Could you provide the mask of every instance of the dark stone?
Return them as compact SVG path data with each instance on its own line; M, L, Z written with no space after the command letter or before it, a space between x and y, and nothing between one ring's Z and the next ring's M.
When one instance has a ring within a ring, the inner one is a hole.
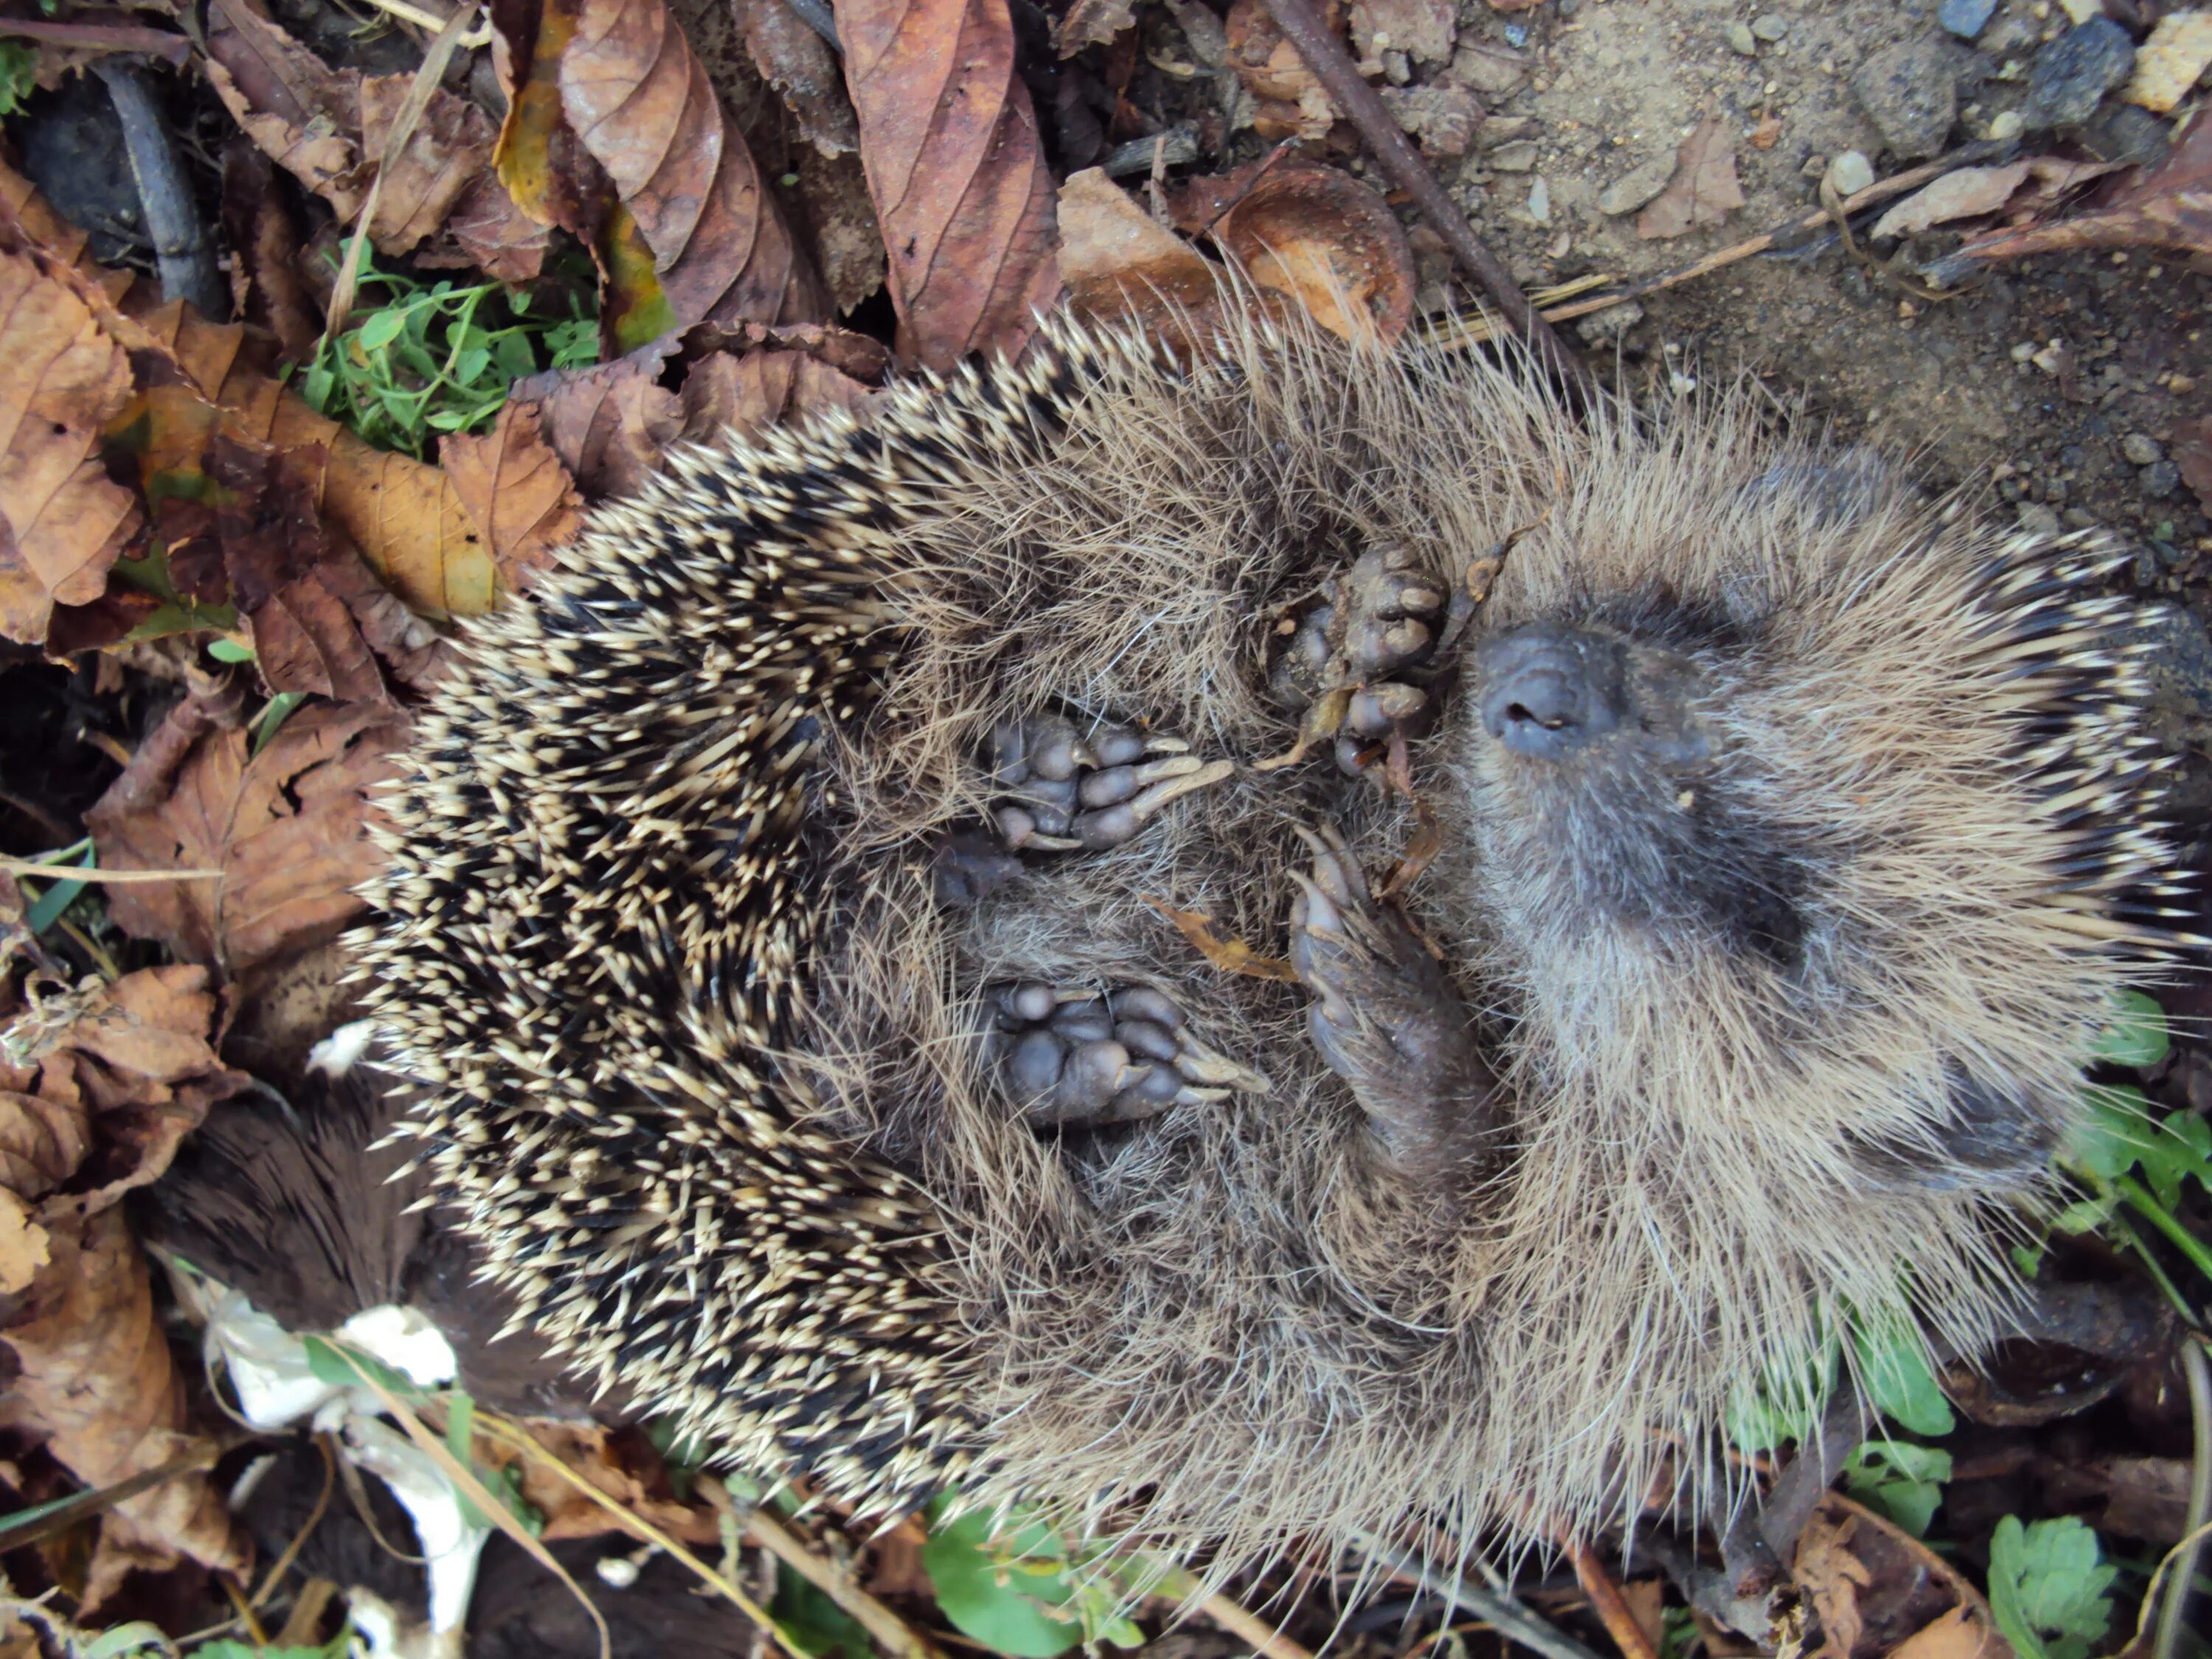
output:
M1852 89L1863 111L1881 134L1887 149L1899 160L1917 160L1941 152L1958 115L1955 49L1934 38L1922 38L1889 47L1869 58L1852 76Z
M1939 23L1947 32L1969 41L1978 35L1987 23L1995 9L1996 0L1942 0L1937 15Z
M2126 30L2108 17L2099 16L2071 27L2041 49L2031 72L2024 118L2031 128L2078 126L2090 120L2105 94L2127 80L2132 70L2135 48Z
M2121 101L2106 107L2081 132L2081 144L2101 161L2152 167L2165 159L2170 147L2167 123L2142 106Z
M2139 478L2142 493L2148 498L2161 500L2172 495L2179 489L2180 480L2178 466L2170 460L2160 460L2142 469Z

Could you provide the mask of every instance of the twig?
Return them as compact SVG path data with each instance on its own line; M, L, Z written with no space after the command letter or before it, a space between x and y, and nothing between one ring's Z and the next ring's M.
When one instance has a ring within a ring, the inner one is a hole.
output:
M1188 1604L1193 1601L1217 1625L1251 1646L1262 1659L1315 1659L1310 1651L1224 1592L1200 1593L1200 1581L1188 1568L1150 1556L1146 1562L1160 1571L1159 1593L1181 1598Z
M409 0L368 0L377 9L435 34L448 27L453 21L452 16L442 16L424 8L410 3ZM482 38L471 34L463 38L462 44L471 47L483 44L489 33L488 26ZM458 9L460 14L472 14L477 9L477 0L460 0Z
M1547 311L1544 314L1553 321L1571 319L1684 283L1771 250L1791 236L1817 230L1832 222L1832 210L1824 207L1747 240L1603 296ZM1964 145L1947 156L1879 181L1841 201L1841 211L1850 215L1994 154L1996 148L1985 143Z
M2188 1507L2184 1522L2185 1540L2172 1559L2173 1576L2159 1616L2153 1659L2172 1659L2177 1655L2208 1522L2212 1520L2212 1362L2208 1362L2203 1340L2192 1337L2182 1343L2181 1357L2189 1387L2193 1418L2193 1467Z
M159 107L143 68L126 58L103 58L92 65L106 86L124 133L126 152L156 261L164 301L185 300L213 321L228 316L229 296L177 151L173 127Z
M131 1475L105 1487L79 1492L62 1499L37 1506L0 1529L0 1553L13 1551L62 1532L128 1499L180 1476L212 1468L228 1448L209 1439L154 1468Z
M477 0L464 0L448 18L435 21L438 29L389 128L369 189L362 203L336 281L326 313L325 337L340 331L351 311L358 284L360 268L383 186L393 161L410 142L468 24L477 13ZM397 0L376 0L378 3L400 15Z
M9 875L82 883L119 884L187 879L219 879L227 872L216 868L190 868L170 870L105 870L94 867L46 864L15 858L0 858L0 872Z
M1656 1650L1633 1616L1618 1583L1587 1545L1570 1536L1562 1540L1574 1568L1578 1583L1595 1611L1626 1659L1657 1659Z
M677 1539L634 1513L596 1486L524 1431L481 1409L475 1416L476 1431L535 1459L609 1514L623 1529L665 1553L727 1600L768 1635L790 1659L805 1659L764 1608L731 1579L708 1565Z
M1551 1659L1599 1659L1592 1650L1509 1595L1468 1586L1458 1572L1446 1573L1413 1552L1401 1550L1370 1534L1357 1532L1352 1540L1363 1552L1394 1573L1442 1593L1457 1608L1484 1622L1500 1634Z
M175 66L179 66L191 57L191 44L183 34L131 24L105 24L10 17L0 17L0 36L16 36L40 40L74 50L95 52L136 52L160 58Z
M1595 394L1595 386L1589 370L1571 354L1498 258L1488 251L1373 88L1359 76L1345 47L1328 29L1311 0L1264 0L1268 10L1335 105L1352 120L1394 181L1413 197L1425 218L1513 325L1522 334L1534 355L1583 398Z
M944 1659L940 1651L896 1612L855 1582L851 1573L811 1550L802 1537L767 1509L756 1506L744 1520L744 1534L821 1590L865 1628L872 1638L889 1653L915 1659ZM696 1484L708 1501L734 1515L737 1506L720 1481L701 1476Z

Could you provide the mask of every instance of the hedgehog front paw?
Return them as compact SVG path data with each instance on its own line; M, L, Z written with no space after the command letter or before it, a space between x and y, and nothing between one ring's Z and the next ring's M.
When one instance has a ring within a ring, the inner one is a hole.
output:
M992 768L1009 797L994 815L1006 848L1012 850L1102 850L1131 840L1151 816L1176 799L1227 779L1235 769L1227 761L1202 762L1179 739L1150 737L1119 726L1101 725L1085 736L1065 717L1048 715L1002 722L992 734Z
M1190 1031L1185 1014L1172 999L1151 988L1124 985L1099 994L1030 981L999 987L990 994L994 1028L990 1040L1009 1093L1034 1125L1054 1127L1091 1127L1148 1119L1175 1105L1218 1101L1234 1090L1264 1091L1267 1080L1206 1047Z
M1492 1125L1490 1103L1495 1081L1476 1049L1470 1017L1458 992L1402 914L1373 899L1357 860L1340 836L1300 830L1315 855L1311 873L1291 872L1301 890L1291 914L1291 963L1315 999L1308 1012L1309 1031L1326 1061L1349 1083L1389 1163L1403 1173L1423 1176L1443 1174L1474 1157Z
M1393 677L1423 665L1433 654L1449 596L1410 548L1389 544L1362 552L1312 611L1283 625L1288 639L1270 674L1270 692L1282 706L1302 712L1302 738L1335 737L1340 761L1351 771L1364 744L1401 732L1415 736L1433 720L1435 699L1428 690Z

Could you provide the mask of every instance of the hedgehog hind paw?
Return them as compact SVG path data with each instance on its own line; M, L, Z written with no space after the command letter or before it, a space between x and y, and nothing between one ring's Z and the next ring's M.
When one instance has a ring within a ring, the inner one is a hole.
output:
M1224 781L1235 770L1227 761L1203 762L1178 739L1147 736L1128 727L1101 723L1085 735L1064 716L1049 714L1001 722L994 731L990 749L993 774L1007 795L994 814L1006 848L1012 851L1105 850L1133 839L1152 816L1174 800Z
M1363 769L1360 757L1370 744L1399 734L1418 736L1434 722L1438 699L1424 683L1432 673L1448 625L1449 591L1410 548L1386 543L1364 550L1304 616L1284 625L1285 642L1269 674L1270 693L1281 706L1301 714L1301 755L1315 739L1334 737L1340 764L1354 775Z
M1402 914L1372 896L1358 862L1340 836L1301 831L1315 855L1311 872L1292 873L1300 890L1291 915L1291 964L1314 998L1308 1012L1308 1030L1326 1062L1349 1083L1388 1164L1408 1176L1438 1176L1463 1165L1479 1154L1492 1126L1494 1079L1478 1051L1471 1018L1456 988Z
M1265 1091L1268 1081L1205 1045L1190 1029L1185 1012L1173 999L1150 987L1122 984L1100 994L1085 989L1064 990L1040 981L1022 981L994 988L989 994L992 1046L1005 1087L1029 1121L1038 1127L1089 1127L1143 1121L1177 1106L1218 1102L1235 1091Z

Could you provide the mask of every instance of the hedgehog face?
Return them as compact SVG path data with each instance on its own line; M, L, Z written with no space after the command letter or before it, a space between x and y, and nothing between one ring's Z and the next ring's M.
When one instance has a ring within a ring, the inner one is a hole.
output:
M1684 617L1644 603L1628 609L1634 620L1554 617L1510 627L1480 639L1473 647L1460 773L1469 791L1481 857L1500 861L1539 899L1528 914L1570 918L1569 926L1692 936L1750 951L1783 969L1797 965L1806 932L1789 831L1765 816L1773 791L1756 787L1762 769L1740 723L1729 719L1728 695L1742 682L1746 643L1729 629L1686 629Z

